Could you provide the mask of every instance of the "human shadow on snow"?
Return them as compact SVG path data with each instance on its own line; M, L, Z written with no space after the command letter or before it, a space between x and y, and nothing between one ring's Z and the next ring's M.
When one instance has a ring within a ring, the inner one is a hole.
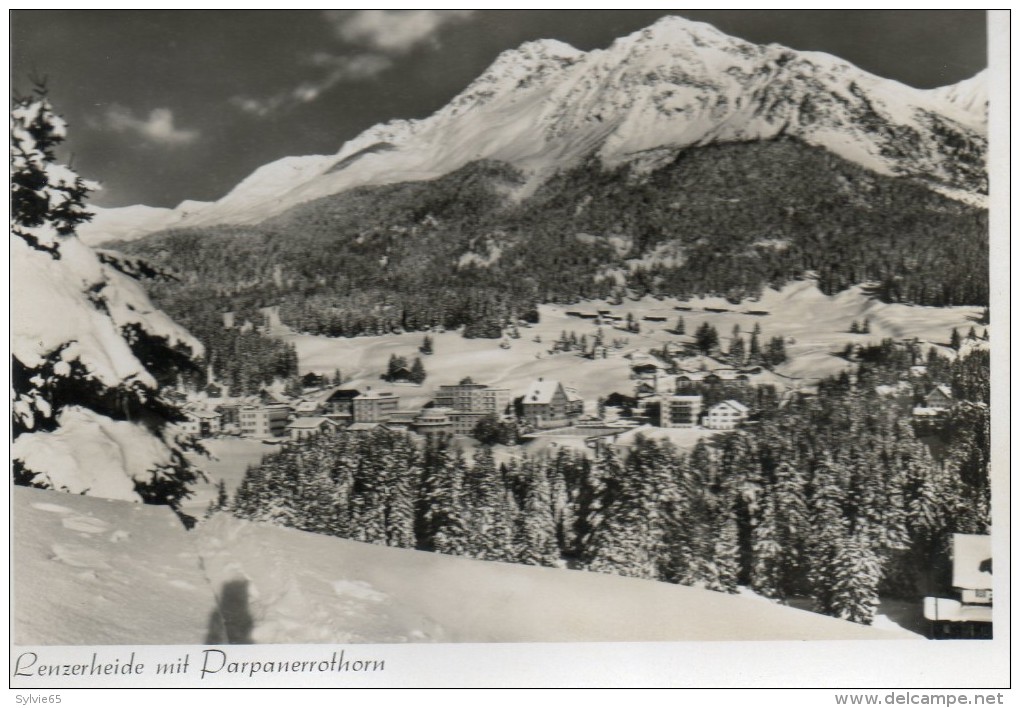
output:
M231 580L223 584L218 597L219 603L210 615L206 639L206 644L254 644L252 636L254 621L250 612L248 584L248 580Z

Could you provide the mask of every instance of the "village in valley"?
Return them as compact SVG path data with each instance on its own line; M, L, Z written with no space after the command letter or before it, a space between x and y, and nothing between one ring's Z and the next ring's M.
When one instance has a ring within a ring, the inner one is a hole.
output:
M522 331L534 326L522 321L511 324L497 346L504 352L527 342L544 350L534 357L559 362L550 375L536 375L523 386L484 382L468 374L456 380L427 381L425 363L443 356L434 352L436 336L445 336L453 347L468 343L454 333L424 334L413 359L393 354L375 379L365 375L351 381L341 373L347 362L338 357L332 373L310 371L291 384L267 386L257 394L231 396L210 369L205 388L176 392L186 416L181 428L196 439L235 437L257 440L267 445L294 443L338 431L365 433L380 430L408 432L420 441L450 438L472 444L519 444L528 452L560 447L597 451L610 444L624 452L637 433L658 437L688 449L699 439L755 423L763 410L815 395L820 376L792 376L781 373L798 341L792 337L763 337L760 323L744 329L737 323L723 339L712 322L721 314L745 314L751 322L771 314L763 310L677 305L672 320L653 307L654 314L614 314L621 309L563 309L556 321L580 322L582 334L564 328L556 339L535 334L527 341ZM910 364L896 384L877 386L878 393L898 399L920 425L937 420L953 405L952 387L927 375L926 353L987 349L987 327L979 332L972 326L965 336L954 328L944 344L923 341L917 336L884 342L908 353ZM831 352L826 373L840 371L852 381L863 348L874 339L868 317L849 324L846 348ZM587 380L587 363L612 361L617 375ZM701 323L688 332L684 319ZM649 311L647 304L633 311ZM576 384L584 384L587 397Z

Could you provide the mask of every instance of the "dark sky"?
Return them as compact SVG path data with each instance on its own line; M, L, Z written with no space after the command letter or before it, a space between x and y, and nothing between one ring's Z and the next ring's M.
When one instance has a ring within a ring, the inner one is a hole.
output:
M105 185L93 198L94 204L172 206L184 199L212 200L220 197L258 166L287 155L329 154L370 125L395 118L423 118L444 105L505 50L532 39L557 38L583 50L607 47L614 39L647 26L663 15L674 14L713 24L726 33L758 43L776 42L796 49L828 51L878 75L927 89L968 78L986 66L986 17L982 11L531 11L316 11L15 11L11 13L12 75L14 90L28 90L31 76L46 76L52 102L71 124L67 155L81 174Z

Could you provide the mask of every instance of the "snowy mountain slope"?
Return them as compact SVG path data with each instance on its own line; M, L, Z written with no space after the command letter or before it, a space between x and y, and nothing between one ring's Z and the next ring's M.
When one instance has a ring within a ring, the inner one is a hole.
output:
M871 75L838 58L818 52L799 52L777 45L759 46L724 34L706 24L671 17L613 43L609 48L586 53L554 40L534 41L500 55L491 67L446 106L425 120L392 122L370 128L330 156L288 157L260 168L219 201L185 216L180 210L176 226L197 226L224 223L257 223L294 205L359 186L427 179L443 175L479 158L505 161L526 172L531 188L555 171L572 167L595 155L606 167L627 163L650 169L667 162L686 146L718 142L765 140L790 135L883 174L910 176L957 197L980 201L988 190L985 172L986 128L972 106L984 84L983 74L955 87L926 92ZM160 225L151 223L137 228L154 230Z
M20 487L12 489L13 519L12 547L13 641L20 645L185 644L203 643L210 632L223 633L215 596L202 571L192 538L169 508Z
M191 218L210 206L212 202L186 200L173 209L137 205L115 208L89 207L89 211L93 214L92 220L78 226L77 234L85 245L94 246L113 241L131 242L153 232L176 227L181 221Z
M109 241L129 241L144 235L148 230L168 228L179 216L173 209L152 207L141 205L119 208L90 207L94 219L77 227L77 234L85 245L93 246Z
M988 117L989 83L988 71L984 70L973 77L951 85L930 90L930 95L936 99L952 105L970 115L975 126L986 126Z
M752 598L595 573L495 563L378 546L238 520L222 513L187 533L167 508L18 487L13 490L13 631L17 644L69 644L336 643L577 641L884 639L909 638L912 634L878 630Z
M198 528L199 546L207 573L215 586L247 586L253 641L261 643L599 641L888 638L902 636L765 602L698 589L594 573L489 562L379 546L244 521L220 514Z

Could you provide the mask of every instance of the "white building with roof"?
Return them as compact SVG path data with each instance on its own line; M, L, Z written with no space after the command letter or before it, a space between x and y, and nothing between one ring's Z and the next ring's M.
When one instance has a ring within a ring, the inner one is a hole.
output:
M336 423L328 418L320 416L298 417L285 427L290 436L291 440L298 441L336 429Z
M536 428L548 428L565 426L569 424L583 413L583 401L575 390L570 395L559 381L540 378L530 384L522 399L522 410L525 421Z
M369 387L366 391L353 399L353 419L355 423L379 423L388 421L390 414L395 413L399 405L399 397L391 392L382 392L373 390Z
M280 437L286 434L286 429L291 413L290 407L282 404L274 405L252 406L243 406L239 412L239 421L242 434L248 436L262 438L269 438Z
M942 384L937 384L925 397L926 407L937 409L947 409L952 405L953 399L952 389L948 385Z
M728 399L715 404L706 410L702 423L703 427L714 430L732 430L748 419L749 413L748 407L736 400Z
M210 410L196 410L185 411L186 420L181 423L181 427L185 432L197 437L207 437L215 435L221 432L222 427L221 423L222 419L221 413Z

